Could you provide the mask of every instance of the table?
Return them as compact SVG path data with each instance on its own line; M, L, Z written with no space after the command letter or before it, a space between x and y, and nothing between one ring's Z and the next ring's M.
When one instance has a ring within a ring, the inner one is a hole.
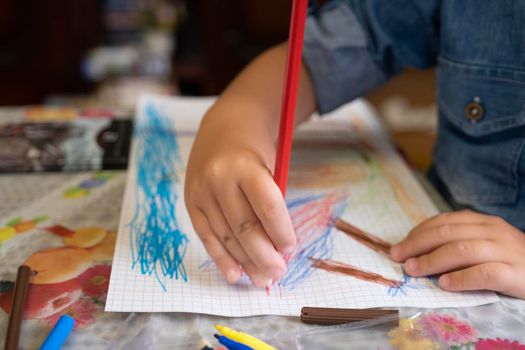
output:
M76 319L76 329L66 343L65 349L196 349L201 336L213 340L213 325L220 323L248 332L264 339L281 349L439 349L457 345L456 349L492 349L490 341L477 342L479 338L508 339L525 343L525 301L502 296L502 303L465 309L447 309L431 310L408 308L401 310L400 326L381 320L376 322L328 327L302 325L297 318L283 317L265 317L225 318L196 314L104 313L104 309L115 239L127 173L121 172L101 172L0 175L0 343L4 342L10 296L17 268L29 258L36 264L45 265L47 273L36 276L47 283L31 286L22 333L22 349L37 349L59 316L66 312ZM427 183L427 189L437 206L443 209L444 204ZM525 349L525 345L514 344L516 349ZM503 339L500 348L509 348ZM425 185L424 176L419 179Z
M400 348L412 349L417 348L426 349L443 348L427 340L420 339L412 333L402 331L393 324L368 324L325 327L303 325L295 318L265 316L234 319L203 315L180 314L103 313L105 290L109 276L110 261L101 259L80 276L83 291L81 295L73 288L64 285L62 293L47 290L39 297L45 299L45 294L55 302L44 308L45 301L33 294L30 313L33 319L24 321L22 332L22 349L37 349L60 314L65 312L73 315L77 320L77 328L66 344L66 349L196 349L200 337L213 338L213 327L217 322L244 330L268 340L281 349L393 349L391 341ZM7 221L20 217L17 229L21 231L8 240L3 240L0 247L0 290L4 291L0 296L0 306L5 307L5 292L9 286L8 281L14 281L17 266L34 252L51 247L62 246L61 238L46 231L46 225L58 223L66 228L96 227L111 231L116 231L125 181L125 172L88 172L87 173L63 174L0 175L0 227L5 227ZM424 321L428 328L433 326L451 339L500 338L525 343L525 301L504 297L501 303L465 309L443 309L435 310L413 309L401 309L401 318L415 318L416 322L405 321L404 325L412 326ZM0 311L0 342L4 341L7 318L6 311ZM454 331L461 324L469 325L472 329L466 332ZM53 315L49 307L61 311ZM45 213L46 217L38 217L40 213ZM472 344L464 349L475 348ZM491 347L476 347L483 350Z

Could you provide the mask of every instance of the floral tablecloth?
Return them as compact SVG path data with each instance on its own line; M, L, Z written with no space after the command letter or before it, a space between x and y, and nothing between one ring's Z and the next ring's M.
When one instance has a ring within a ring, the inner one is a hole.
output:
M0 175L0 345L4 342L9 309L17 267L23 263L41 272L30 286L22 332L22 349L37 349L61 314L69 314L76 319L75 329L66 344L65 349L196 349L201 338L213 339L214 325L220 323L251 333L264 339L282 349L525 349L525 301L503 297L501 303L465 309L402 309L399 323L386 319L354 324L328 327L304 325L296 318L270 316L239 318L224 318L212 316L174 313L152 314L104 313L104 307L125 180L125 172L92 172L72 174Z

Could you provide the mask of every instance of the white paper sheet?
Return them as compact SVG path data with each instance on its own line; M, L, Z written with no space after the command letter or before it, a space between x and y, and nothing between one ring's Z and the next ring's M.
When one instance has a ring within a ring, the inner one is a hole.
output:
M149 96L141 99L136 120L134 140L106 307L106 311L167 312L190 312L234 316L266 314L283 315L299 315L302 306L358 308L411 306L416 307L465 307L498 301L498 296L490 292L451 293L439 290L434 279L409 277L404 275L400 265L351 238L332 226L333 219L340 218L393 244L403 238L416 223L438 212L431 201L392 147L387 134L369 107L362 101L354 102L323 118L314 118L295 133L287 201L300 245L289 259L287 275L268 291L254 289L246 279L235 285L228 285L210 260L194 231L184 205L183 190L185 167L198 124L214 99L188 99ZM384 280L400 282L394 287L312 267L313 258L333 264L346 264L358 269L381 275Z

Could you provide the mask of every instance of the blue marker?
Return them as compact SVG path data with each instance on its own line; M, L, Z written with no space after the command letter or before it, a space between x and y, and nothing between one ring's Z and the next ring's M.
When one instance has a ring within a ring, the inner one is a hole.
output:
M219 343L225 346L230 350L252 350L254 349L246 345L232 340L226 337L221 335L215 334L214 337L218 339Z
M72 330L74 326L75 321L71 316L67 315L62 315L40 348L40 350L59 350L62 346L66 340Z

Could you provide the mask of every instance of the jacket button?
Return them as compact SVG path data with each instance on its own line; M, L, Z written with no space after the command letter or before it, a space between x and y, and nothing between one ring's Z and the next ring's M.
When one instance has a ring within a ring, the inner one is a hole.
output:
M483 118L484 113L484 109L481 103L481 101L479 97L475 97L473 101L467 104L464 110L465 117L471 121L476 122Z

